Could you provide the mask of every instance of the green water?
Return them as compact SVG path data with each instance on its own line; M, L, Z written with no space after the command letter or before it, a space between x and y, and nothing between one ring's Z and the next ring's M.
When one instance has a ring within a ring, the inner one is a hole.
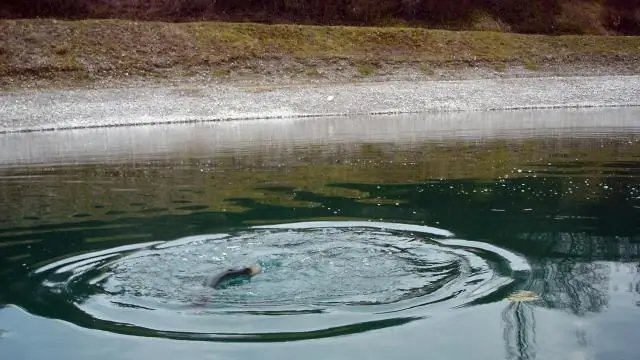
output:
M640 133L631 131L509 140L408 141L393 143L340 143L322 146L303 143L221 152L208 156L180 153L93 162L18 166L0 171L0 304L0 351L10 359L103 359L176 358L341 358L536 359L634 359L640 351L636 335L640 317ZM227 267L260 263L264 271L245 282L217 290L202 287L203 280ZM527 290L525 298L509 297Z

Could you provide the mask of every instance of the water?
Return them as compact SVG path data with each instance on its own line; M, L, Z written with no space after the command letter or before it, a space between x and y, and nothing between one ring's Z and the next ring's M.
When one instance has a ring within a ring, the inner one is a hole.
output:
M543 111L456 115L312 120L90 130L5 136L2 165L0 172L0 305L0 351L11 359L137 359L147 356L163 359L183 356L212 359L281 358L344 359L359 356L376 359L434 357L452 359L634 359L640 348L635 340L640 307L640 130L637 110ZM246 282L215 291L202 285L206 277L232 266L260 263L264 271ZM520 119L536 126L518 128L513 121Z

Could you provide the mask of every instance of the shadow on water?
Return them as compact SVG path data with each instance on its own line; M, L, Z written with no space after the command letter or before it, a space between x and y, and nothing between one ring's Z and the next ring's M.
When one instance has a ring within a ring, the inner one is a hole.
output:
M0 196L10 210L0 217L0 299L42 316L63 319L83 326L132 335L184 339L263 342L300 340L351 334L396 326L437 315L438 311L419 313L416 307L450 301L444 296L432 302L403 305L401 317L379 317L397 310L376 299L377 310L351 322L293 331L263 329L213 332L202 330L186 331L120 324L88 315L100 292L86 280L100 277L102 270L116 263L107 258L94 260L91 276L64 277L64 288L43 288L42 284L63 276L59 271L40 276L33 272L57 261L63 262L71 257L124 246L177 240L192 236L227 233L237 237L250 226L292 223L302 221L341 221L360 220L434 227L453 233L449 236L425 235L406 229L399 237L420 238L426 242L451 241L449 250L475 255L490 265L477 272L515 277L499 253L473 244L484 244L525 259L531 268L524 276L459 305L465 307L503 301L515 290L531 291L537 297L528 301L507 301L502 316L506 354L508 359L533 359L536 351L536 307L561 310L578 317L606 311L611 297L610 274L616 266L626 266L635 271L640 260L640 145L635 133L604 140L601 133L589 139L558 138L435 142L403 144L346 144L329 147L304 146L219 154L210 158L189 157L148 160L138 162L25 167L5 170L0 183ZM228 312L237 311L256 318L299 310L309 316L326 316L332 306L309 310L302 306L261 310L257 302L255 308L221 309ZM461 273L461 257L447 263L440 257L423 264L428 274L442 276L443 284ZM447 286L412 284L412 293L429 294ZM123 304L131 309L150 309L160 313L173 309L149 307L144 302ZM476 279L471 265L467 285L490 280ZM629 291L640 295L640 281L629 285ZM136 255L140 248L122 252L122 258ZM143 250L151 253L159 249L146 244ZM292 240L281 248L300 246ZM310 249L308 254L332 249ZM87 302L88 310L75 305Z

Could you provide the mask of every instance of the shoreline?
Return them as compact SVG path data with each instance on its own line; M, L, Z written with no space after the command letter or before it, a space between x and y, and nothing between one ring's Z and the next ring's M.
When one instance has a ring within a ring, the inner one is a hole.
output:
M321 122L310 118L291 121L271 121L249 120L242 122L242 131L238 131L237 122L221 122L104 128L90 128L73 131L12 133L0 138L0 169L42 164L79 163L107 163L124 159L131 161L139 156L151 158L160 155L187 153L193 158L203 158L219 152L233 152L242 153L257 149L286 152L297 144L312 144L335 149L357 148L359 143L376 144L383 146L390 144L397 148L410 148L412 144L423 142L463 141L474 142L489 140L502 141L524 141L543 138L582 138L604 133L615 136L623 136L640 131L640 122L634 127L629 126L640 114L640 107L631 108L526 110L515 112L484 112L480 113L456 112L428 114L409 114L373 116L351 116L346 122L344 117L323 117ZM610 115L603 120L602 113Z
M4 115L0 120L0 134L21 133L95 128L126 127L146 125L224 122L229 121L241 127L244 120L288 122L296 119L401 114L468 113L499 110L572 109L627 107L640 107L640 75L620 76L602 75L589 77L532 77L436 81L397 81L311 85L243 85L188 83L175 83L169 86L140 86L46 91L38 90L0 94L0 110ZM638 126L640 120L631 122L629 126Z
M70 21L38 20L0 21L0 33L8 34L0 42L0 123L0 134L107 127L260 119L290 119L310 117L398 114L495 110L640 106L640 37L608 36L555 36L502 33L416 29L335 27L214 23L210 22L179 24L104 20Z

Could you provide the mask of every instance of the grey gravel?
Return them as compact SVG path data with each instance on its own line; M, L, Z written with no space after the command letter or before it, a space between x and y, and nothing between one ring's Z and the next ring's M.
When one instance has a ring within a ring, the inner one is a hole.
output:
M640 106L640 76L555 77L462 80L456 81L396 81L373 83L306 85L259 87L199 83L168 86L155 86L105 89L43 90L0 93L0 133L115 126L245 119L262 119L407 113L525 109Z

